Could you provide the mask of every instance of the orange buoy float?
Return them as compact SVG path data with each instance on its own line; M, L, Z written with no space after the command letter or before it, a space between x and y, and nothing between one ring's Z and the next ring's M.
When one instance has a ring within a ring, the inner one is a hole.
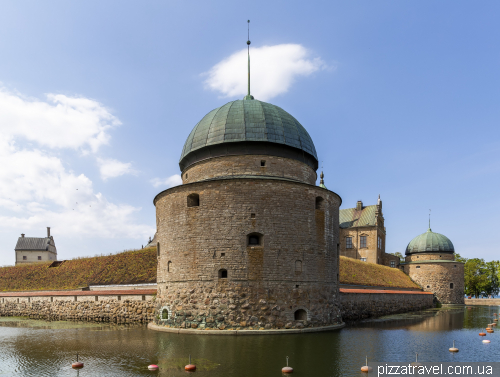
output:
M497 320L495 317L494 322L498 322L498 318Z
M479 336L486 336L486 333L482 332L481 333L480 331Z
M372 371L372 367L368 366L367 355L366 357L366 365L361 367L361 371L365 373L368 373Z
M286 357L286 366L282 368L282 373L288 374L293 373L293 368L289 366L288 365L288 361L289 357L287 355Z
M189 355L189 364L185 366L185 370L188 371L195 371L196 369L196 365L192 364L191 363L191 355Z
M487 333L494 333L494 330L492 329L487 329L487 331L486 329Z
M152 364L148 366L148 369L154 371L154 370L158 370L159 366L158 368L158 365Z
M448 351L453 352L458 352L459 350L459 349L455 347L455 341L453 341L453 347L448 349L450 350Z
M78 353L76 356L77 361L73 363L72 364L72 368L77 369L83 368L84 366L84 364L83 363L78 361Z

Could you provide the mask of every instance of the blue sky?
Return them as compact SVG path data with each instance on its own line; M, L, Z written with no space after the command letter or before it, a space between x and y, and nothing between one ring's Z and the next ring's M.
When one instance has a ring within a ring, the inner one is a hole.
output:
M46 226L51 226L61 260L140 247L155 230L155 211L152 201L157 193L178 181L178 159L189 132L207 112L245 94L246 72L240 56L246 47L246 20L251 19L253 90L255 97L277 105L294 115L310 133L324 167L326 186L343 197L342 209L354 206L357 199L372 205L381 193L387 230L387 252L403 252L410 239L426 231L428 212L432 209L432 229L449 237L462 256L498 259L497 230L499 179L500 58L498 18L500 2L430 1L284 1L264 2L122 1L69 1L2 1L0 5L0 223L0 265L14 264L14 244L22 231L28 236L44 236Z

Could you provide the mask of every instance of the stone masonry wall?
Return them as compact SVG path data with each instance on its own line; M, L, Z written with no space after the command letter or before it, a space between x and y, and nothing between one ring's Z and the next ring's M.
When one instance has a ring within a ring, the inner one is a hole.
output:
M394 293L383 293L386 291L380 291L372 294L368 289L365 293L350 292L351 290L340 289L342 319L345 321L352 321L372 317L415 311L433 307L433 294L412 294L408 292Z
M311 167L306 164L296 160L287 158L265 155L243 155L241 156L225 156L202 161L192 165L182 173L182 179L184 184L223 176L244 175L256 175L273 176L298 180L302 182L314 185L317 178L317 174ZM265 167L261 166L261 161L265 161Z
M434 293L438 301L443 304L464 304L464 264L459 262L444 261L442 262L436 261L428 262L423 261L419 262L414 262L404 265L404 272L409 275L411 279L421 286L425 291Z
M56 320L71 320L104 322L127 323L138 322L147 323L153 321L155 304L153 295L94 296L86 296L13 296L0 298L0 316L18 316L27 317L35 319Z
M414 254L410 254L410 255L405 257L405 261L408 262L417 262L427 260L454 260L454 254L452 253L441 253L443 254L435 253L418 253Z
M160 325L183 327L215 326L219 328L270 328L316 326L338 323L340 319L338 296L338 210L341 200L335 193L315 186L276 179L254 177L249 179L236 178L186 184L169 189L158 195L155 200L157 215L157 236L160 247L157 279L158 283L157 309L161 312L165 309L170 313L168 321L158 321ZM187 196L194 193L199 194L199 206L187 207ZM307 319L295 321L294 314L299 309L307 311ZM249 245L248 238L252 233L260 237L260 245ZM222 271L227 271L227 277L223 277Z

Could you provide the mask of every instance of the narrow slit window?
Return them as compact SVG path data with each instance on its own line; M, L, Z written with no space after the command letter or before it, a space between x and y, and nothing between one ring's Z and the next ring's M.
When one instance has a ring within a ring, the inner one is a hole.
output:
M323 207L324 199L321 197L316 197L315 206L316 209L319 210L323 209Z
M170 261L168 261L167 266L167 272L172 272L172 262Z
M450 289L453 289L454 288L454 284L452 283L450 283Z
M261 160L261 167L265 167L266 165L266 161L265 160Z
M302 262L301 260L297 260L295 263L295 272L300 274L302 271Z

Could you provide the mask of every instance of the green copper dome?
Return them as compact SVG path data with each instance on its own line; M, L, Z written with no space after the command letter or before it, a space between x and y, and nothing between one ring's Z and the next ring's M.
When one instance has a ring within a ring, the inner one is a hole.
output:
M268 103L250 99L232 101L208 113L194 128L186 140L179 162L181 170L194 163L203 159L231 154L265 154L296 158L310 165L316 170L318 161L315 147L311 138L303 126L291 115L279 107Z
M453 253L454 251L454 247L451 241L445 236L441 234L432 232L433 231L429 228L427 232L420 235L414 238L408 245L406 249L406 255L417 253L434 253L432 252Z

